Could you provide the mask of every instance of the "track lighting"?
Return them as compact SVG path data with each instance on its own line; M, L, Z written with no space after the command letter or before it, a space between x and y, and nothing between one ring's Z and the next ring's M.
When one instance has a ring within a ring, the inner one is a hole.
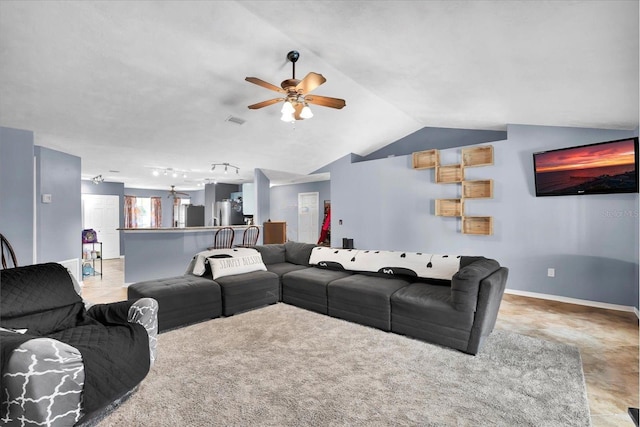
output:
M102 175L97 175L91 179L93 183L97 185L103 182L104 182L104 177L103 179Z
M152 175L157 177L158 176L162 173L163 176L169 176L170 173L173 178L178 178L176 177L181 176L184 178L187 178L187 172L185 171L182 172L173 168L160 168L156 169L152 169Z
M236 172L236 174L239 174L239 167L232 165L226 162L222 163L218 163L212 164L211 171L214 171L217 165L218 166L224 166L224 173L227 174L229 168L234 168Z

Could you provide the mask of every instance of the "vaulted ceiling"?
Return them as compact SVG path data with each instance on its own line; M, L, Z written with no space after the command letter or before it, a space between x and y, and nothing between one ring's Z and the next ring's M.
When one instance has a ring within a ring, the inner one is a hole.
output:
M638 127L639 58L638 1L583 1L293 1L0 1L0 126L34 130L36 144L82 157L83 178L101 174L107 181L125 182L126 187L195 189L207 179L233 183L253 180L253 168L263 168L274 182L292 182L351 152L365 155L424 127L443 127L504 130L508 123L626 129ZM291 64L285 59L289 50L298 50L301 56L295 67L298 79L312 71L323 74L328 81L312 93L346 99L347 105L342 111L313 105L314 118L292 124L281 122L279 104L254 111L247 106L279 95L243 80L249 75L277 85L291 76ZM211 164L226 162L240 167L240 174L223 175L210 169ZM153 169L180 171L180 177L151 176ZM240 125L228 120L229 116L246 120Z

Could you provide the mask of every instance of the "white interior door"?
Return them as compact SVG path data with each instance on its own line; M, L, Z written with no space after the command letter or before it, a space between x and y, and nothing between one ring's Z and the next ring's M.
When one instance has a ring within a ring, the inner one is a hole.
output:
M308 243L317 243L319 236L319 192L310 192L308 193L298 193L298 241Z
M98 240L103 243L102 252L102 259L118 258L120 255L120 235L118 230L119 226L119 196L111 195L100 195L82 194L83 212L83 229L93 229L97 232Z

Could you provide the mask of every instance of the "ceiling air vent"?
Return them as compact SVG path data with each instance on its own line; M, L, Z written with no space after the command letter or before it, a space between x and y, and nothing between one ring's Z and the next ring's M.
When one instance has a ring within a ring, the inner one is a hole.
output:
M244 124L247 121L243 119L238 117L232 116L228 116L226 119L226 121L234 123L240 125Z

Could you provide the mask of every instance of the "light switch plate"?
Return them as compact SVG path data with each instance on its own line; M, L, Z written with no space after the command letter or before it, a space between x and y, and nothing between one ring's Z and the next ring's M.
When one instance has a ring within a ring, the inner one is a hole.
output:
M52 195L50 194L42 194L42 203L52 203Z

